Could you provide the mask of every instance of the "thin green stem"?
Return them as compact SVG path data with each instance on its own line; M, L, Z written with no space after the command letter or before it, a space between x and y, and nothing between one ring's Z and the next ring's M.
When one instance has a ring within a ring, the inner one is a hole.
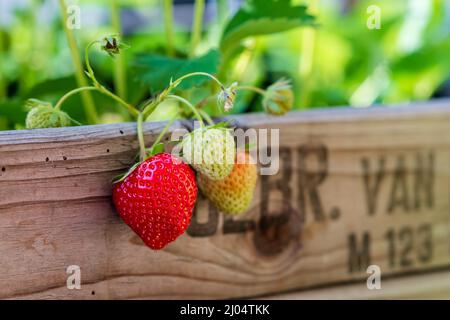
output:
M85 61L87 69L91 79L94 83L94 84L98 84L98 82L96 78L93 70L90 63L89 55L89 51L91 47L95 44L100 43L100 41L96 40L91 42L86 46L85 51Z
M177 112L168 122L164 128L160 133L153 144L151 148L151 149L155 147L156 145L160 143L160 142L167 132L174 122L178 117L179 116Z
M130 104L126 102L118 96L111 92L103 86L99 84L98 85L98 90L104 94L110 97L121 105L125 107L132 115L137 116L138 116L140 112L133 106Z
M201 38L202 27L204 8L205 4L205 0L195 0L194 11L195 9L192 27L191 40L190 57L194 57L196 52L197 47L200 42Z
M179 96L175 95L168 95L167 98L171 98L176 100L184 104L189 107L189 108L200 123L200 127L204 127L204 123L203 119L196 108L187 100Z
M173 27L174 23L173 18L173 0L163 0L164 25L167 43L167 52L169 56L174 56L174 34Z
M70 48L72 59L74 65L75 71L75 76L79 87L83 87L88 86L88 82L84 76L83 68L80 56L74 35L71 29L68 28L67 23L68 19L67 12L67 8L65 4L64 0L60 0L60 7L62 18L62 22L64 30L66 34L67 40ZM83 106L88 122L92 124L98 123L98 116L92 96L89 92L83 92L82 95Z
M243 90L252 91L257 93L263 95L267 92L266 91L260 88L253 86L239 86L235 88L237 90L235 91Z
M146 156L145 142L143 130L143 114L141 113L138 114L137 125L137 131L139 144L140 152L140 160L141 162L145 160Z
M101 92L106 95L107 95L124 107L134 116L138 116L139 112L135 107L130 104L126 102L120 97L116 95L100 84L96 78L93 70L90 63L89 56L89 50L94 44L99 43L101 42L97 40L93 41L86 46L85 51L85 56L86 66L91 79L92 80L95 87Z
M208 113L201 109L197 109L198 111L201 115L206 121L209 125L213 125L215 124L214 122Z
M156 108L160 103L164 101L175 87L179 85L182 81L190 77L197 76L203 76L208 77L218 84L222 90L224 89L224 85L214 76L208 73L204 72L193 72L195 73L190 73L183 76L182 76L174 81L172 83L163 93L162 95L161 95L156 99L152 101L147 105L144 108L142 112L143 112L145 118L149 116Z
M208 77L217 83L221 88L222 89L225 87L216 77L208 73L204 72L194 72L185 75L179 78L175 81L172 83L177 84L178 84L182 81L190 77L197 76L204 76Z
M220 86L221 90L224 90L224 85L214 76L208 73L204 72L193 72L180 77L171 83L171 85L160 95L156 99L151 101L150 103L145 106L142 112L144 114L144 118L147 118L156 108L156 107L168 97L170 96L171 91L175 88L184 80L191 77L196 76L203 76L207 77L211 79Z
M69 116L67 117L75 124L79 126L82 126L82 123L81 123Z
M126 75L126 71L125 60L123 54L117 55L115 60L114 85L117 91L118 96L123 99L127 99ZM112 25L115 34L117 34L120 38L122 35L122 27L120 15L120 8L118 0L113 0L111 4L111 15Z
M65 101L66 100L73 95L74 95L80 92L91 90L98 90L98 88L90 86L88 87L81 87L70 91L60 98L55 107L56 110L60 110L62 105Z

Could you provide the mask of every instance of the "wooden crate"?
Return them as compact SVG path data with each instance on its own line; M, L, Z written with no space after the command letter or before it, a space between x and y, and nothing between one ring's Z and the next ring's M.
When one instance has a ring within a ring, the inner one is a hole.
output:
M350 282L365 285L367 265L376 264L381 268L382 278L450 266L450 99L419 104L393 107L374 107L363 110L341 108L291 113L279 118L257 114L237 116L238 125L263 129L280 129L280 172L273 176L261 176L252 206L248 213L237 218L224 216L203 200L199 201L191 226L186 234L160 252L151 251L118 217L111 203L111 178L128 167L137 151L135 124L105 125L44 130L0 132L0 298L114 299L125 298L222 298L253 297L300 289ZM81 266L81 290L68 290L66 268L71 265ZM145 124L147 144L151 142L164 124Z
M261 297L260 299L281 300L320 300L365 299L409 299L413 300L418 299L433 299L446 300L450 299L450 271L441 271L421 273L415 273L411 275L399 275L382 280L381 286L381 290L368 290L366 282L360 281L312 289Z

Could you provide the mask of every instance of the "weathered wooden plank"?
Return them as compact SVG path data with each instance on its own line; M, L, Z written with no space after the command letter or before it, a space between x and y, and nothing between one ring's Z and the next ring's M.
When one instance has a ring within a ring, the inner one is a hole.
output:
M449 211L450 187L450 100L442 100L405 107L374 107L366 110L340 109L297 112L278 118L258 114L239 116L236 122L246 127L280 129L280 170L277 175L260 177L252 207L248 213L238 218L228 218L217 212L205 201L200 201L189 232L160 252L152 252L121 222L110 202L110 179L130 164L137 151L134 124L120 124L45 130L0 132L0 298L214 298L247 297L365 278L366 263L379 265L384 276L416 270L426 270L450 265L450 218ZM77 264L81 268L82 290L66 289L66 267ZM164 124L145 125L146 139L149 144Z
M361 300L372 299L429 299L446 300L450 299L450 271L439 271L425 274L416 274L387 279L382 281L380 289L367 289L366 281L362 281L354 283L338 285L322 288L280 294L262 297L261 299L280 300L328 300L357 299Z

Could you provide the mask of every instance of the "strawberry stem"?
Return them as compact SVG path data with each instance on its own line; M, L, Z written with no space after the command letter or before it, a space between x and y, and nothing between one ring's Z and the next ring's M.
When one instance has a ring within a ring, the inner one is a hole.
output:
M213 125L215 124L211 117L210 117L208 113L201 109L197 109L198 111L201 115L206 121L209 125Z
M74 95L80 92L90 90L99 90L95 87L89 86L91 87L82 87L72 90L68 92L63 96L61 97L55 106L56 111L57 110L60 110L62 105L65 101L67 99L73 95Z
M85 60L86 66L88 70L88 73L91 79L94 83L94 84L98 84L98 82L95 77L94 72L90 64L89 55L89 49L95 44L100 43L100 41L96 40L91 42L86 46L85 51Z
M137 116L139 115L139 111L133 106L122 99L113 93L111 92L103 86L99 84L98 83L98 87L99 91L106 95L110 97L121 105L125 107L132 115Z
M183 76L171 82L168 88L161 93L156 99L151 101L150 103L145 106L142 112L144 114L144 118L147 118L156 108L163 101L170 96L171 91L177 87L182 81L190 77L197 76L203 76L208 77L218 84L223 91L225 87L215 76L205 72L193 72L195 73L190 73ZM181 102L186 104L187 100Z
M93 70L90 64L89 57L89 49L95 44L100 43L100 41L96 40L88 44L85 49L85 59L88 72L90 78L93 82L94 86L101 92L106 95L110 97L121 105L125 107L132 115L137 116L139 115L139 111L133 106L130 104L126 102L121 98L110 91L100 84L96 78Z
M235 88L236 91L243 90L252 91L257 93L263 95L267 92L266 91L260 88L253 86L239 86Z
M190 77L197 76L204 76L208 77L218 84L222 90L223 89L226 87L216 78L216 77L208 73L204 72L194 72L185 75L179 78L175 81L172 83L171 87L175 87L179 85L182 81Z
M182 103L189 107L189 108L200 123L200 127L204 127L204 123L203 119L196 108L187 100L186 99L176 95L167 95L167 98L171 98L177 100Z
M175 120L177 119L178 115L178 113L176 113L168 122L164 128L160 133L153 144L152 145L150 149L152 149L158 144L159 144L162 139L172 125Z
M139 144L140 152L140 160L141 162L145 160L146 156L145 142L143 130L143 115L142 113L138 113L137 126L137 131Z

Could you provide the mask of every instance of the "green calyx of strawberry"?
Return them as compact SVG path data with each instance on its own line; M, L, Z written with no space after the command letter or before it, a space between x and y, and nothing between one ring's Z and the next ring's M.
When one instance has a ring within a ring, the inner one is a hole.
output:
M109 36L107 36L102 39L101 44L101 49L106 52L113 58L120 53L121 50L127 49L130 47L129 46L119 41L117 36L113 35Z
M186 162L199 172L205 175L212 180L220 180L225 178L230 174L233 169L236 151L236 147L233 135L231 134L232 129L226 128L225 124L221 123L216 125L199 128L186 135L181 143L183 156Z
M141 111L138 116L137 125L137 131L139 146L139 161L132 166L127 172L118 176L113 179L114 184L122 181L134 171L139 165L153 156L165 152L165 144L160 142L170 128L173 123L178 116L177 114L168 122L164 128L160 133L153 144L150 148L146 148L145 143L143 128L144 116Z

